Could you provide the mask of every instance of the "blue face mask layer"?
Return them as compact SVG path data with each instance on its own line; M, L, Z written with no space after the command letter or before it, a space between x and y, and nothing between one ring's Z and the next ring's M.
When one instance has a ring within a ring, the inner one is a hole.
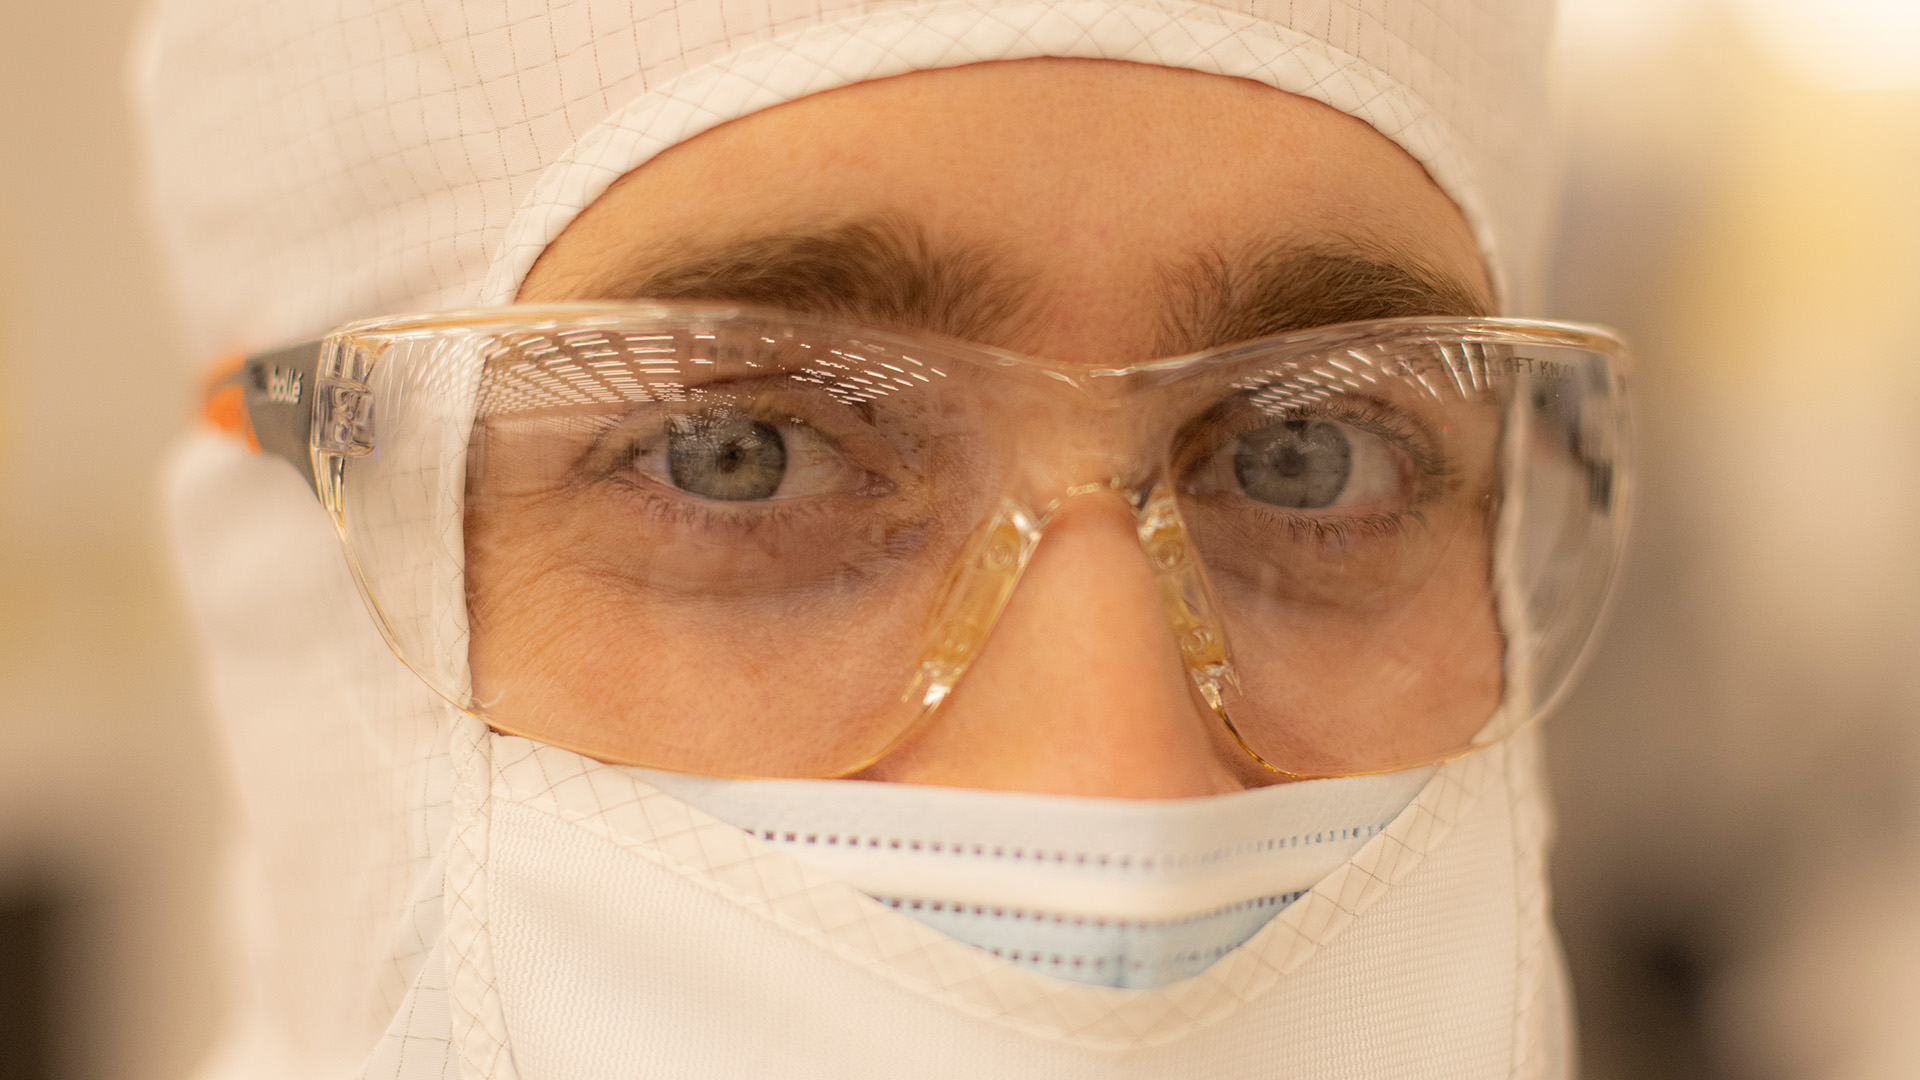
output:
M1059 978L1110 987L1154 988L1197 974L1257 933L1272 917L1355 853L1408 805L1435 770L1426 768L1382 775L1291 783L1220 796L1166 800L1105 799L837 780L729 780L647 771L648 782L957 940Z

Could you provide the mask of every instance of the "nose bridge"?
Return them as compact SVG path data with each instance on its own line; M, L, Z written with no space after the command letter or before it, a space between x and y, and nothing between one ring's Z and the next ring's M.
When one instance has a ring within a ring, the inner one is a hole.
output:
M1179 650L1180 658L1201 697L1238 740L1222 699L1238 687L1223 623L1199 553L1180 513L1169 449L1175 433L1168 417L1185 416L1180 407L1190 393L1118 379L1050 387L1045 423L1028 423L1021 438L1016 487L1035 530L1027 549L1029 556L1046 532L1084 500L1117 498L1127 505L1140 551L1157 586L1162 614Z
M1219 689L1232 678L1225 636L1199 554L1181 516L1170 477L1151 473L1132 476L1112 474L1066 487L1036 520L1034 547L1056 519L1071 515L1075 506L1091 506L1093 501L1116 500L1127 507L1140 555L1158 586L1161 608L1185 664L1192 670L1203 695L1214 710L1220 710Z
M1235 682L1223 627L1197 551L1179 513L1169 476L1136 468L1130 476L1113 468L1134 465L1138 459L1115 453L1080 455L1077 463L1029 480L1027 497L1045 499L1040 506L1008 495L970 540L952 569L934 612L920 666L906 697L927 712L944 701L978 656L1020 585L1039 545L1054 529L1109 529L1123 520L1131 525L1135 553L1155 584L1161 617L1190 679L1208 706L1224 719L1222 695Z
M1029 397L1009 416L1015 435L1010 449L1017 464L1011 474L1008 493L1044 528L1073 498L1113 490L1137 509L1155 483L1161 482L1161 440L1135 394L1094 394L1080 386L1055 385Z
M1164 483L1139 494L1104 482L1063 492L1048 513L1031 511L1009 498L963 554L931 635L929 657L913 690L927 718L871 768L870 776L969 786L1020 786L1029 790L1130 797L1170 797L1243 787L1244 763L1232 749L1233 737L1192 693L1203 669L1223 667L1223 642L1205 604L1192 601L1199 568Z

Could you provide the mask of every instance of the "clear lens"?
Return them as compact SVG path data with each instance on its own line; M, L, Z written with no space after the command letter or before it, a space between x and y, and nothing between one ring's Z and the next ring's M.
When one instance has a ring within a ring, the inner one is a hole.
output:
M605 744L593 731L618 731L620 757L697 771L759 775L830 774L879 754L912 722L916 710L901 701L940 582L998 493L1000 476L973 403L979 380L891 350L799 334L792 328L743 319L649 333L513 334L489 350L468 459L466 534L473 694L503 726Z
M1331 353L1257 366L1238 381L1236 397L1186 459L1175 458L1185 518L1213 586L1237 677L1224 705L1246 746L1276 768L1302 775L1332 775L1422 765L1504 732L1499 707L1531 717L1567 676L1573 659L1563 643L1588 637L1612 565L1619 524L1613 493L1591 487L1616 464L1588 456L1599 442L1578 423L1620 424L1603 356L1549 341L1415 339L1375 341ZM1579 595L1540 596L1539 567L1580 578ZM1595 404L1583 390L1596 378L1608 400Z
M400 654L442 692L499 727L618 761L724 775L825 777L878 758L942 701L982 645L1052 513L1078 493L1106 488L1127 497L1199 697L1220 709L1247 748L1272 767L1302 776L1363 772L1440 760L1525 721L1563 684L1595 621L1620 539L1623 402L1610 339L1567 329L1472 321L1339 328L1124 372L1075 371L979 350L765 313L633 306L505 312L348 328L327 353L332 375L365 381L373 394L374 454L330 460L326 490L366 591Z

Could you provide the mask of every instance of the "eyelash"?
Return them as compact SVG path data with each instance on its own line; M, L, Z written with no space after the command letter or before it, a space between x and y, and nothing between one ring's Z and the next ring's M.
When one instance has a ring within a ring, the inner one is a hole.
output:
M1290 514L1277 508L1259 507L1255 511L1288 531L1292 542L1310 544L1322 548L1344 549L1362 541L1390 539L1410 525L1424 521L1424 513L1413 507L1386 513L1357 516L1315 516Z
M1302 409L1289 415L1288 419L1328 420L1346 424L1381 438L1409 456L1415 475L1423 479L1444 480L1452 475L1452 469L1432 445L1434 441L1424 427L1400 410L1390 408L1372 399L1358 398L1338 398L1335 402ZM1250 426L1235 433L1235 437L1254 427Z
M663 525L704 530L725 530L741 537L751 537L765 533L777 534L803 523L806 519L824 516L828 512L821 500L809 499L772 500L733 504L721 503L673 493L653 480L635 477L628 458L618 469L610 470L604 479L620 488L627 497L642 504L642 511Z

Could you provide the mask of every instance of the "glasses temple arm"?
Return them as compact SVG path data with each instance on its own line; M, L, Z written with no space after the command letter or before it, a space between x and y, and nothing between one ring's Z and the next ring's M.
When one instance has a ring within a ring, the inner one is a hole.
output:
M245 357L237 366L216 375L206 387L206 416L218 428L246 437L258 450L290 463L316 492L312 452L316 402L315 378L322 342L317 340Z

